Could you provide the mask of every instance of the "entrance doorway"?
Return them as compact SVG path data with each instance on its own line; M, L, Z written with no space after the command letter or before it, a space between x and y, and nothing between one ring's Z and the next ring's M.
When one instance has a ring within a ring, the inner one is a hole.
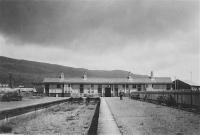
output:
M111 97L111 88L107 87L106 89L105 87L105 97Z
M48 97L49 95L49 84L45 84L45 93Z
M118 88L113 89L115 90L115 96L118 96Z

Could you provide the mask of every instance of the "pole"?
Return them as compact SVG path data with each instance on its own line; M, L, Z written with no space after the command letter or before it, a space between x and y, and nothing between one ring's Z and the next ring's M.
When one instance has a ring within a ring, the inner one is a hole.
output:
M175 91L176 89L176 75L175 77Z

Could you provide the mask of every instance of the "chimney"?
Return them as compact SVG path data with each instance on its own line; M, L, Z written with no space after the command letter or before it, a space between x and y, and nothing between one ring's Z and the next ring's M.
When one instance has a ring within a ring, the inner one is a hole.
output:
M60 75L60 79L64 79L64 74L63 71Z
M87 74L88 73L84 72L82 78L85 80L87 80Z
M132 79L131 74L131 72L129 72L127 77L129 81L130 80Z
M155 77L154 76L153 70L152 72L151 70L150 77L151 78Z

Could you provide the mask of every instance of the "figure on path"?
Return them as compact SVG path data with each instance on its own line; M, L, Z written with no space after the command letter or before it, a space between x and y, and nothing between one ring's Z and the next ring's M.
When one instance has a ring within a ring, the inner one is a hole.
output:
M120 100L123 100L123 93L124 92L120 91L119 96L120 96Z

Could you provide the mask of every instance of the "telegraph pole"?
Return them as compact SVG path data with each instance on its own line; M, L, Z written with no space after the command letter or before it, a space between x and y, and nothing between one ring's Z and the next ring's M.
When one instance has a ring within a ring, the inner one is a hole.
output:
M175 82L174 80L175 84L175 91L176 89L176 75L175 78Z
M12 88L13 88L12 79L12 73L9 73L9 87Z

